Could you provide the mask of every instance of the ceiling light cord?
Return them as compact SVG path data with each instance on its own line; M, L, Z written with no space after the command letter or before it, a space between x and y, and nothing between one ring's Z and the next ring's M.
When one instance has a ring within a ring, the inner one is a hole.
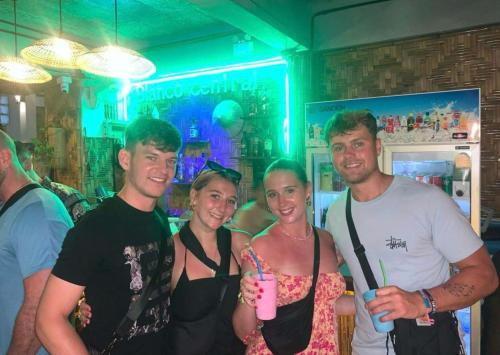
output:
M117 37L118 29L118 19L117 4L117 0L115 0L114 3L115 21L115 45L118 45Z
M18 49L17 32L17 15L16 4L16 0L13 0L14 18L14 28L15 46L15 55L13 56L17 57L18 53Z
M63 30L62 23L62 0L59 0L59 37L62 37Z

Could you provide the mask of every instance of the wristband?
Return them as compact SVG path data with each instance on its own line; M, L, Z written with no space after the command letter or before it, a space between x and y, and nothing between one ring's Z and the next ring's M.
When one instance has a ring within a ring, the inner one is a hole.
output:
M426 289L421 289L422 293L427 297L429 301L431 306L431 311L428 313L431 315L437 312L437 306L436 302L433 298L429 291Z
M423 301L426 308L426 310L431 309L432 309L432 307L431 303L429 299L426 295L422 290L418 290L418 292L422 298ZM430 313L428 312L430 311L426 311L426 314Z

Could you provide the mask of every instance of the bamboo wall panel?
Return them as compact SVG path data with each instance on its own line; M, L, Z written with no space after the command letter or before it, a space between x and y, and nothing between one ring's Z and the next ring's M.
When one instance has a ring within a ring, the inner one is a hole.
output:
M387 43L383 43L318 53L315 58L313 80L317 84L314 90L315 101L321 101L449 90L479 87L481 92L481 204L495 209L495 217L500 217L500 31L500 25L493 25L450 33L439 34Z
M60 86L53 80L50 85L46 85L44 90L45 108L45 119L37 120L38 129L42 128L50 135L51 131L58 131L58 141L63 145L58 147L53 146L54 142L49 138L49 142L55 149L53 161L53 180L73 187L80 190L82 189L82 156L81 152L82 142L81 119L80 94L79 87L77 80L70 86L69 94L61 92Z

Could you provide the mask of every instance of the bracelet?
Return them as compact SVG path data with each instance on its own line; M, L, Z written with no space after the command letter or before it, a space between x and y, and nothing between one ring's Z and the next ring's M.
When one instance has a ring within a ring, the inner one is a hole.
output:
M427 297L430 303L431 309L432 310L428 313L431 315L437 312L437 306L436 302L429 291L426 289L421 289L422 293Z

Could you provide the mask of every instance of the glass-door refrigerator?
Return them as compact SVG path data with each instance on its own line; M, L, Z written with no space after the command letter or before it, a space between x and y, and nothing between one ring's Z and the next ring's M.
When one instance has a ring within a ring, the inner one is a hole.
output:
M470 144L449 145L433 144L416 144L408 145L386 144L383 148L383 171L389 174L405 176L427 184L432 184L442 189L452 198L460 208L463 214L470 222L475 232L479 234L480 228L480 144ZM474 306L457 311L457 317L459 321L463 340L467 354L479 354L479 345L480 323L480 305L478 301Z
M309 182L312 183L313 192L312 197L312 205L310 211L310 221L315 225L324 228L326 215L328 208L336 199L344 189L345 185L341 177L335 170L331 162L330 156L326 148L316 148L307 150L306 161Z

